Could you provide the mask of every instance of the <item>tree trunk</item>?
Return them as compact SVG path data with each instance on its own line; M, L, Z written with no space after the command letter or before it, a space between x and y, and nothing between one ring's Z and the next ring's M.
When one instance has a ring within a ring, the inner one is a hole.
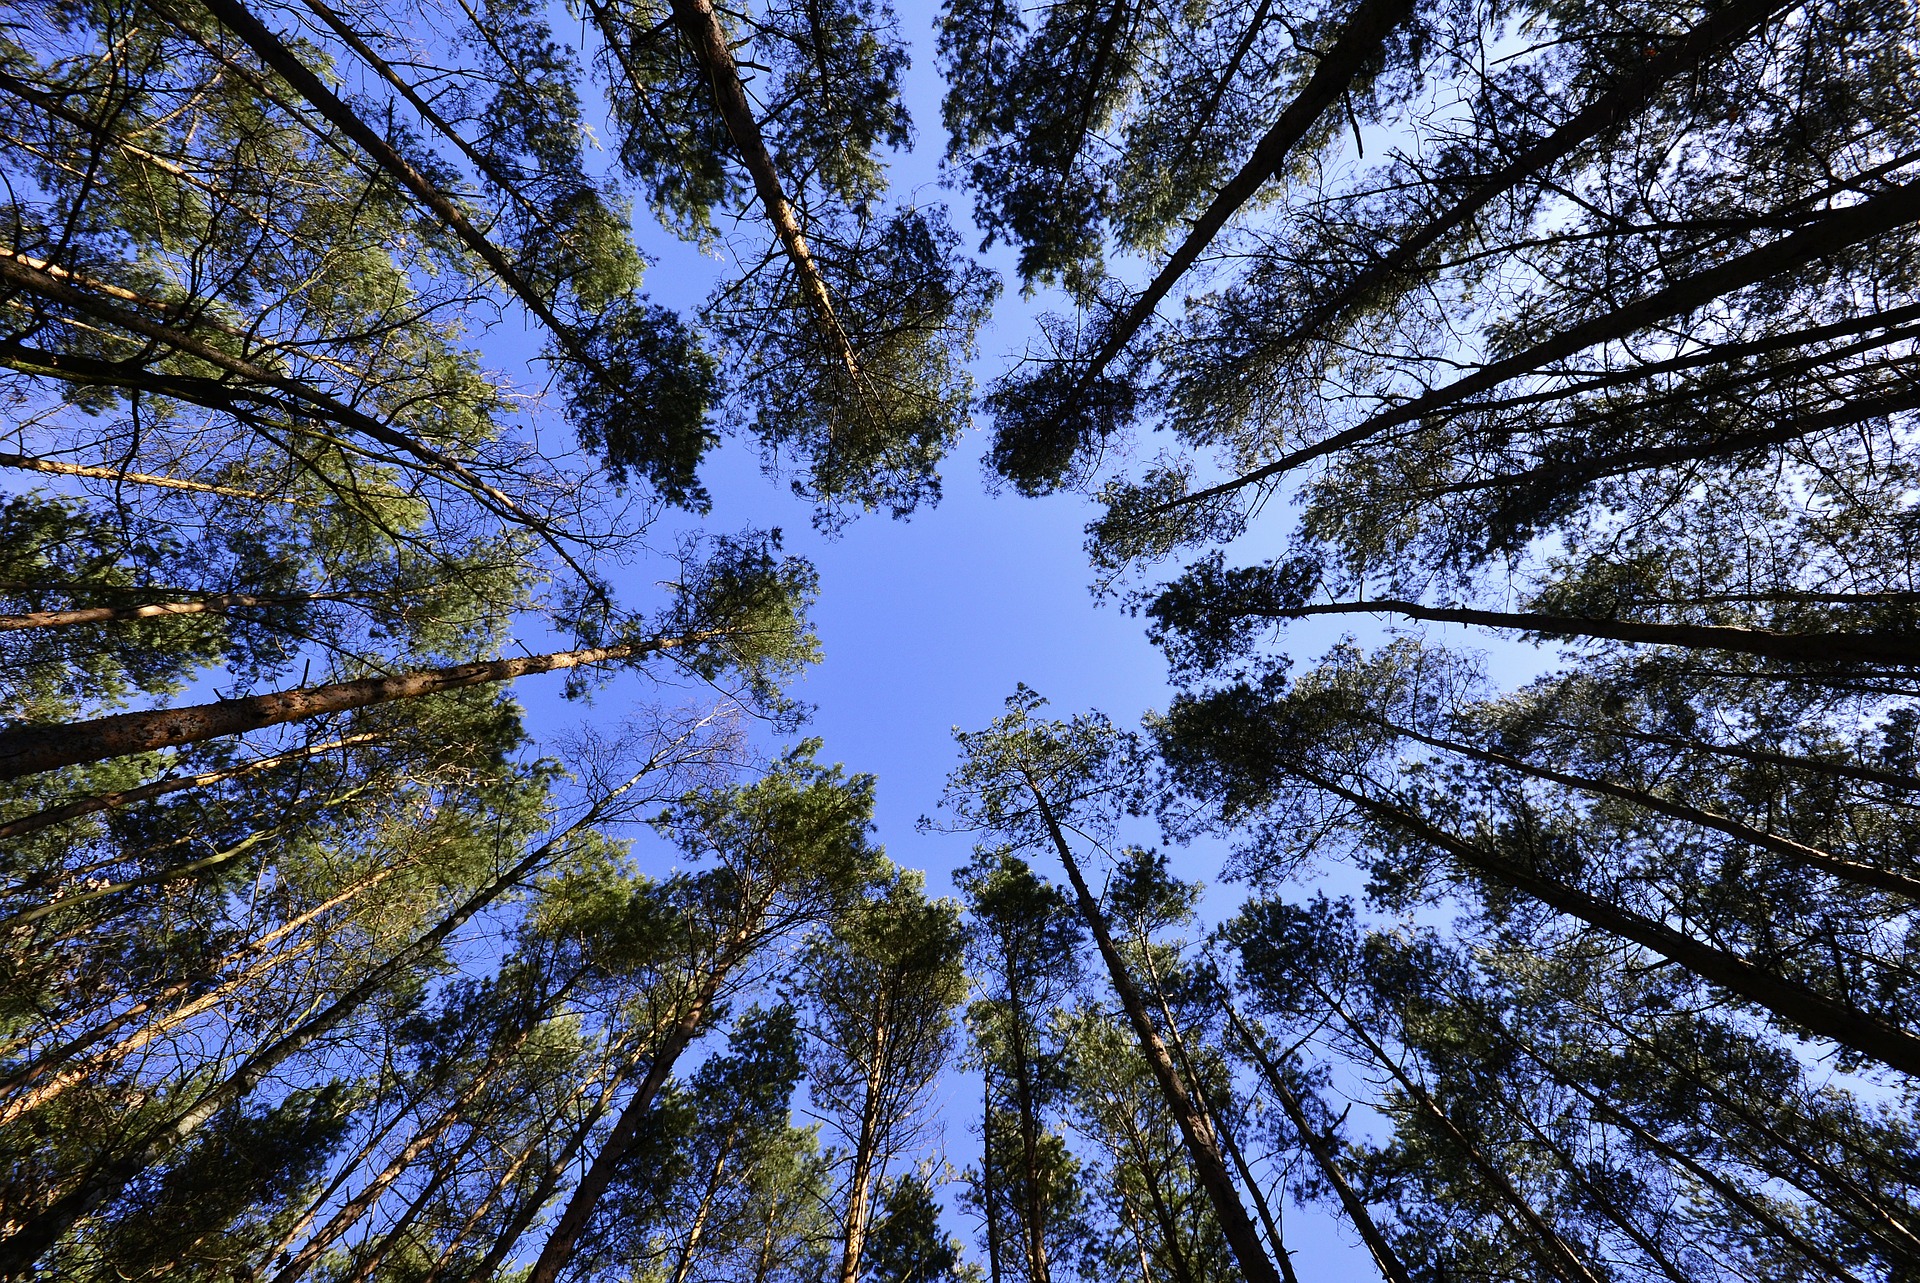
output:
M204 705L123 713L74 723L22 727L0 732L0 780L215 738L379 704L514 679L526 675L634 658L687 644L685 637L519 658L479 662L225 700Z
M57 628L90 623L125 622L144 619L205 614L224 614L240 608L362 599L364 594L344 592L274 595L221 594L199 600L127 606L94 607L30 612L16 615L0 615L0 632Z
M1121 318L1105 335L1099 349L1077 379L1075 400L1087 392L1229 222L1285 164L1290 153L1329 109L1351 91L1354 83L1394 28L1406 20L1416 7L1413 0L1360 0L1306 83L1263 136L1242 168L1226 182L1192 225L1185 237Z
M1435 737L1369 714L1364 720L1381 728L1432 747L1513 770L1523 774L1629 802L1668 817L1708 828L1789 858L1847 882L1920 900L1920 880L1897 872L1857 862L1767 831L1755 829L1724 815L1669 800L1641 790L1605 780L1569 774L1470 745Z
M53 807L0 824L0 840L11 839L101 811L114 810L186 789L208 786L244 777L330 751L379 741L383 736L378 733L361 733L258 759L229 768L160 780L134 788L87 798Z
M1224 482L1166 502L1160 509L1201 503L1278 476L1393 429L1426 419L1514 379L1595 345L1623 338L1645 327L1702 306L1727 293L1762 282L1897 229L1920 216L1920 185L1911 184L1890 188L1861 203L1827 213L1803 229L1667 285L1611 311L1561 328L1554 336L1509 357L1491 362L1470 375L1374 414L1355 425Z
M138 473L100 466L78 464L0 452L0 467L30 470L53 475L109 480L121 484L130 484L247 499L262 502L297 504L303 501L231 487L166 476Z
M1028 1266L1028 1283L1050 1283L1045 1238L1046 1207L1038 1173L1038 1121L1026 1038L1027 1014L1010 976L1009 989L1013 1018L1016 1102L1021 1135L1023 1180L1025 1185L1024 1248Z
M1418 816L1349 789L1295 764L1285 768L1304 780L1457 857L1468 868L1529 895L1557 911L1635 943L1767 1011L1790 1026L1798 1026L1912 1076L1920 1077L1920 1037L1879 1017L1771 973L1731 953L1573 887L1515 865L1441 829Z
M1411 619L1505 629L1556 636L1600 638L1638 644L1727 651L1795 662L1819 664L1846 663L1889 664L1904 667L1920 667L1920 634L1903 635L1849 632L1783 633L1751 628L1600 619L1451 607L1431 607L1409 601L1386 599L1370 601L1331 603L1261 613L1278 619L1350 614L1392 614Z
M369 971L360 981L324 1009L252 1055L228 1078L201 1094L189 1107L134 1139L120 1155L97 1164L80 1183L0 1241L0 1279L24 1272L60 1239L75 1222L118 1197L126 1187L227 1106L244 1099L259 1082L359 1010L405 969L416 964L469 920L539 868L573 832L595 820L606 805L638 781L637 775L558 835L536 848L464 901L433 928Z
M711 1004L734 960L725 953L701 984L686 1010L667 1033L658 1051L650 1058L647 1072L575 1189L528 1276L527 1283L554 1283L574 1252L592 1214L651 1113L655 1097L667 1081L680 1054L701 1031Z
M1537 1243L1537 1256L1550 1273L1570 1283L1600 1283L1586 1263L1513 1184L1509 1176L1453 1120L1425 1088L1334 997L1315 985L1316 992L1348 1027L1374 1061L1398 1083L1403 1093L1451 1142L1481 1178L1521 1220Z
M1194 1107L1189 1090L1153 1025L1139 992L1129 973L1051 808L1040 789L1029 778L1028 787L1034 797L1053 844L1074 888L1081 915L1094 937L1110 979L1168 1108L1173 1112L1196 1173L1211 1202L1225 1238L1249 1283L1282 1283L1260 1244L1258 1232L1242 1205L1208 1120Z
M995 1161L992 1120L994 1109L991 1063L982 1060L983 1090L981 1186L987 1244L990 1283L1001 1283L1000 1238L998 1199L994 1177Z
M709 0L671 0L672 16L693 55L706 74L712 90L715 107L742 162L751 177L764 212L795 272L797 281L821 329L857 389L864 381L860 361L839 319L829 289L801 229L794 209L784 193L781 179L752 112L729 41ZM610 42L616 38L610 29L604 33ZM634 85L636 92L648 92L644 85Z
M1354 1227L1369 1250L1385 1283L1411 1283L1409 1276L1365 1204L1341 1170L1326 1137L1313 1128L1300 1099L1286 1083L1284 1075L1223 993L1222 1008L1239 1038L1249 1052L1322 1175L1335 1192Z
M1787 5L1780 0L1747 0L1717 9L1696 27L1632 69L1566 121L1477 184L1461 201L1401 239L1391 252L1359 271L1329 297L1315 301L1276 345L1284 349L1312 337L1324 326L1406 271L1445 236L1462 227L1490 203L1534 175L1540 174L1607 130L1645 110L1662 85L1693 70L1722 51L1733 48Z

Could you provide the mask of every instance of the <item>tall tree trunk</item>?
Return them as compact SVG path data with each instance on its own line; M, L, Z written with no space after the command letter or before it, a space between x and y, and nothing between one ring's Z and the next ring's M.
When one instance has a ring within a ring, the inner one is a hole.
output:
M1045 1239L1046 1201L1040 1185L1038 1169L1038 1121L1027 1042L1027 1015L1016 985L1010 983L1009 989L1013 1018L1013 1048L1015 1073L1016 1105L1019 1112L1025 1202L1023 1245L1027 1261L1029 1283L1049 1283L1050 1278Z
M1584 1260L1513 1184L1507 1172L1467 1135L1421 1083L1417 1082L1400 1063L1343 1004L1316 984L1315 993L1338 1015L1375 1063L1388 1073L1419 1112L1442 1132L1489 1188L1519 1217L1536 1243L1535 1255L1549 1272L1569 1283L1600 1283Z
M982 1060L983 1093L981 1186L987 1244L990 1283L1002 1283L998 1195L994 1176L996 1163L992 1120L994 1112L993 1079L991 1062Z
M297 504L303 501L239 488L167 476L139 473L101 466L77 464L4 452L0 452L0 467L34 471L52 475L108 480L120 483L248 499L263 502ZM4 349L0 349L0 357L4 357Z
M1752 628L1600 619L1455 607L1430 607L1411 601L1383 599L1370 601L1330 603L1259 613L1275 618L1298 618L1350 614L1391 614L1417 620L1471 625L1566 637L1589 637L1639 644L1726 651L1794 662L1820 664L1845 663L1886 664L1904 667L1920 666L1920 634L1878 634L1867 632L1828 632L1784 633Z
M366 598L366 594L347 592L318 592L312 593L260 595L235 593L220 594L197 600L146 604L134 606L110 606L38 611L14 615L0 615L0 632L48 629L95 623L124 622L167 617L229 613L237 608L358 600Z
M257 759L229 768L164 779L134 788L68 802L0 824L0 840L15 838L61 823L103 811L115 810L183 790L207 786L245 777L331 751L376 742L385 737L379 733L369 731Z
M650 1057L647 1071L568 1201L529 1274L527 1283L554 1283L571 1258L594 1211L651 1114L655 1098L671 1074L678 1057L702 1030L713 1002L730 969L740 959L737 951L751 933L751 927L742 929L721 949L711 970L704 976L685 1010L667 1032L658 1050Z
M1027 782L1057 853L1072 883L1082 918L1093 935L1114 988L1162 1096L1176 1120L1197 1175L1210 1200L1223 1233L1243 1273L1250 1283L1282 1283L1260 1243L1259 1235L1240 1200L1208 1119L1193 1105L1192 1095L1151 1021L1150 1016L1065 837L1042 790L1029 778Z
M1732 818L1611 781L1562 772L1468 744L1439 738L1370 714L1362 720L1393 733L1448 752L1577 789L1623 800L1663 815L1708 828L1812 867L1843 881L1920 900L1920 879L1856 861L1763 830L1755 829Z
M191 1105L131 1140L119 1154L95 1165L80 1183L0 1240L0 1278L23 1273L83 1217L116 1199L125 1188L221 1111L243 1099L266 1077L353 1015L408 968L416 965L476 914L516 886L546 862L572 833L596 820L607 805L638 782L637 774L557 835L531 851L468 898L431 929L382 962L322 1010L247 1058L232 1075L199 1095Z
M1345 97L1394 28L1406 20L1416 7L1413 0L1360 0L1305 84L1258 143L1244 165L1220 190L1191 226L1186 236L1117 322L1108 329L1097 352L1076 380L1075 397L1084 396L1229 222L1284 166L1291 152L1331 107Z
M1434 825L1419 816L1357 792L1296 764L1285 768L1306 782L1353 803L1364 811L1455 856L1470 869L1531 896L1555 910L1637 944L1769 1012L1789 1025L1800 1027L1912 1076L1920 1077L1920 1037L1880 1017L1783 978L1730 953L1581 890L1505 860Z
M698 638L674 637L645 642L472 663L225 700L210 704L124 713L74 723L20 727L0 732L0 780L229 735L472 686L512 680L521 676L630 659L680 646Z
M736 1133L730 1129L717 1153L704 1185L701 1199L687 1233L686 1240L668 1277L670 1283L686 1283L725 1174L726 1164L731 1155Z
M1410 1277L1365 1204L1342 1171L1328 1139L1313 1126L1298 1095L1289 1087L1281 1070L1223 993L1221 998L1222 1008L1241 1042L1245 1046L1321 1174L1334 1191L1347 1215L1369 1250L1385 1283L1411 1283Z
M859 1132L855 1141L852 1170L849 1182L848 1206L842 1233L841 1257L836 1276L839 1283L857 1283L866 1245L874 1183L882 1161L878 1151L883 1124L881 1094L885 1065L889 1057L889 1004L883 995L875 997L872 1054L869 1062Z
M1836 210L1798 231L1669 284L1613 310L1561 328L1551 337L1511 356L1496 360L1453 382L1370 415L1361 422L1233 478L1158 505L1158 510L1202 503L1273 478L1391 430L1456 408L1471 398L1590 347L1623 338L1643 328L1700 307L1728 293L1760 283L1895 230L1920 217L1920 183L1889 188L1863 202Z
M752 180L763 211L794 270L800 288L822 332L857 389L864 381L860 360L838 317L830 290L806 240L749 103L730 44L710 0L671 0L671 14L693 56L707 76L715 105L735 149ZM648 93L647 86L635 84L635 92ZM610 28L603 33L611 41L617 38Z

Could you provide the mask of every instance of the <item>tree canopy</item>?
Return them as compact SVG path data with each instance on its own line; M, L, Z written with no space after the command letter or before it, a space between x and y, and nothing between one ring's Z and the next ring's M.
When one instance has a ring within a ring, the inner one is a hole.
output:
M1915 455L1920 399L1920 27L1910 0L1340 0L948 0L899 15L884 0L435 0L24 0L0 36L0 1279L585 1283L1280 1283L1373 1270L1384 1283L1900 1283L1920 1276L1920 590ZM751 452L830 539L861 515L921 512L977 417L989 489L1084 501L1092 597L1139 617L1169 676L1159 708L1056 710L1026 685L966 728L919 842L879 843L876 776L834 762L794 685L819 658L820 574L771 520L721 528L715 452ZM892 182L932 86L950 209ZM1022 355L985 343L1000 262L1022 287ZM950 873L917 868L955 834L974 848Z

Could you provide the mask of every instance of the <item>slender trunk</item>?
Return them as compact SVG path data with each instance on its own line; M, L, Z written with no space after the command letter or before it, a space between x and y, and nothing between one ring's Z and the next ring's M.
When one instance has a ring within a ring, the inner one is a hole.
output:
M82 799L50 808L0 824L0 840L15 838L61 823L103 811L115 810L183 790L207 786L245 777L334 750L376 742L384 737L370 731L253 760L234 767L160 780L134 788Z
M1352 790L1295 764L1286 768L1298 777L1455 856L1468 868L1529 895L1557 911L1635 943L1767 1011L1791 1027L1795 1025L1909 1075L1920 1077L1920 1038L1880 1017L1778 976L1731 953L1576 888L1514 864L1429 823L1418 816Z
M751 177L764 212L795 271L797 281L824 334L856 387L864 381L859 358L837 315L829 289L801 229L795 210L783 191L781 179L755 119L728 40L710 0L670 0L673 18L710 84L716 109L742 162ZM648 94L647 86L635 84L636 93Z
M18 1091L52 1070L55 1078L0 1108L0 1128L32 1109L40 1107L73 1085L114 1065L192 1017L214 1007L233 992L314 947L311 941L264 960L150 1022L136 1033L90 1058L85 1064L72 1069L60 1069L102 1036L96 1031L72 1041L10 1077L3 1090ZM410 862L388 865L221 959L211 970L212 975L254 953L262 952L330 911L368 891L410 866ZM156 1001L144 1001L104 1025L107 1033L193 987L193 982L183 982L169 987Z
M1433 1097L1341 1003L1316 985L1316 993L1343 1021L1371 1058L1397 1082L1405 1096L1442 1132L1492 1190L1522 1220L1537 1243L1541 1264L1568 1283L1600 1283L1581 1257L1537 1211L1512 1182L1506 1171L1493 1161L1470 1136L1463 1131Z
M467 246L544 326L572 359L603 376L607 372L571 328L559 319L544 296L525 279L500 247L495 246L431 180L396 151L379 132L361 118L238 0L201 0L205 8L243 42L317 112L361 148L379 168L405 188Z
M1397 427L1424 420L1484 392L1595 345L1616 340L1675 315L1691 311L1733 291L1776 277L1897 229L1920 216L1920 186L1909 184L1888 189L1861 203L1830 212L1804 229L1685 277L1615 309L1559 329L1554 336L1516 354L1481 367L1477 372L1367 417L1364 421L1232 479L1158 505L1167 508L1201 503L1278 476Z
M1920 634L1901 635L1852 632L1784 633L1752 628L1601 619L1456 607L1432 607L1409 601L1383 599L1370 601L1330 603L1258 613L1287 619L1349 614L1391 614L1418 620L1505 629L1552 636L1597 638L1638 644L1727 651L1793 662L1820 664L1845 663L1888 664L1905 667L1920 666Z
M1273 1250L1273 1256L1285 1283L1298 1283L1278 1222L1260 1185L1239 1146L1231 1128L1213 1106L1202 1089L1196 1097L1196 1103L1206 1115L1255 1206L1256 1212ZM1142 936L1140 940L1144 962L1157 1007L1168 1031L1168 1039L1185 1075L1198 1089L1203 1081L1168 1002L1161 977L1153 961L1148 941Z
M1424 254L1446 236L1464 226L1486 206L1527 179L1550 168L1609 129L1645 110L1660 87L1738 44L1787 5L1780 0L1749 0L1715 10L1698 26L1666 44L1656 56L1639 63L1555 130L1488 175L1454 206L1402 238L1392 251L1355 274L1330 296L1315 302L1275 344L1283 350L1314 336L1326 325L1414 266Z
M366 1186L340 1206L326 1224L293 1254L274 1276L270 1283L295 1283L330 1246L362 1219L409 1167L463 1117L468 1108L531 1035L536 1022L530 1022L503 1046L495 1049L469 1083L429 1126L416 1133Z
M1141 1273L1141 1283L1155 1283L1150 1258L1132 1201L1123 1189L1118 1193L1122 1218L1136 1247L1137 1258Z
M173 477L132 472L100 466L75 464L61 461L0 452L0 467L28 470L54 475L109 480L118 483L211 494L274 503L300 503L294 499L237 488Z
M0 730L0 779L12 779L57 768L150 751L343 712L372 705L511 680L526 675L635 658L686 644L691 638L683 637L517 658L486 661L224 700L212 704L124 713L80 722Z
M175 882L229 863L256 847L288 832L290 825L255 831L231 847L200 858L114 883L70 893L0 919L0 931L14 931L59 911L147 886ZM323 801L322 808L341 804L375 787L375 783L370 781Z
M686 1283L723 1179L735 1137L731 1129L718 1151L704 1186L702 1196L675 1265L669 1276L669 1283Z
M1920 901L1920 879L1846 858L1767 831L1755 829L1732 818L1610 781L1562 772L1473 746L1432 736L1369 714L1364 720L1390 732L1442 750L1577 789L1623 800L1663 815L1714 830L1817 869L1841 880Z
M1242 1272L1251 1283L1280 1283L1279 1275L1260 1244L1259 1235L1240 1200L1208 1119L1193 1106L1192 1095L1151 1021L1143 1001L1050 806L1040 789L1029 780L1028 787L1035 799L1052 842L1074 888L1081 915L1093 935L1112 984L1166 1104L1173 1113L1200 1182L1214 1208L1216 1218Z
M575 1189L528 1276L528 1283L554 1283L574 1252L592 1214L651 1114L654 1100L669 1077L677 1059L703 1028L709 1009L733 959L723 954L727 961L717 962L684 1012L667 1033L658 1051L650 1058L647 1072Z
M148 604L135 606L114 606L38 611L14 615L0 615L0 632L58 628L91 623L125 622L166 617L230 613L233 609L292 604L346 601L365 598L365 594L346 592L323 592L279 595L220 594L199 600Z
M1645 1148L1701 1182L1777 1236L1826 1273L1844 1283L1861 1283L1859 1277L1787 1224L1736 1185L1645 1128L1571 1076L1565 1074L1510 1034L1506 1040L1542 1067L1557 1083L1581 1097L1601 1120L1623 1128Z
M866 1244L873 1184L880 1164L879 1146L883 1124L881 1098L885 1065L889 1057L889 1003L878 995L874 1006L873 1041L862 1105L860 1130L855 1141L846 1219L842 1237L842 1253L837 1275L839 1283L857 1283Z
M1000 1240L998 1198L995 1180L995 1147L993 1143L993 1124L994 1104L991 1063L983 1060L982 1167L982 1195L989 1262L989 1283L1001 1283Z
M1162 1242L1176 1283L1197 1283L1180 1240L1178 1221L1167 1202L1154 1169L1153 1156L1132 1117L1126 1114L1123 1102L1121 1109L1128 1142L1132 1146L1137 1166L1156 1220L1159 1224Z
M1234 1031L1248 1051L1321 1174L1335 1192L1348 1217L1372 1255L1385 1283L1411 1283L1410 1277L1365 1204L1341 1170L1328 1139L1311 1124L1301 1099L1288 1085L1280 1069L1223 993L1220 1001Z
M639 780L637 775L563 832L533 850L454 909L434 927L370 970L361 980L320 1011L251 1056L232 1075L200 1095L190 1106L146 1131L117 1156L97 1164L82 1181L0 1241L0 1278L22 1273L57 1242L75 1222L118 1197L126 1187L225 1108L245 1098L260 1081L351 1017L408 968L416 965L470 919L514 887L548 860L572 832L596 819L605 806Z
M1046 1202L1040 1183L1038 1168L1038 1120L1026 1036L1027 1017L1016 986L1010 983L1009 988L1013 1019L1013 1047L1016 1097L1022 1150L1022 1173L1024 1188L1023 1244L1028 1266L1028 1283L1049 1283L1049 1269L1045 1244Z
M1075 399L1083 395L1122 351L1229 222L1286 163L1291 152L1332 106L1349 94L1390 33L1414 12L1414 0L1360 0L1305 84L1258 143L1245 164L1219 191L1193 224L1184 239L1107 335L1076 383Z

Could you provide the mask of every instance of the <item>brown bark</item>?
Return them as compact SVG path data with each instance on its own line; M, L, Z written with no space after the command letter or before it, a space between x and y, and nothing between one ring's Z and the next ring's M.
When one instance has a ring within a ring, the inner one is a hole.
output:
M1435 826L1419 816L1357 792L1297 764L1286 768L1305 782L1352 803L1370 815L1456 857L1466 867L1535 898L1552 909L1638 945L1766 1011L1791 1026L1797 1026L1911 1076L1920 1077L1920 1038L1883 1018L1776 975L1737 956L1581 890L1511 862Z
M1752 628L1617 620L1456 607L1431 607L1412 601L1383 599L1367 601L1328 603L1260 613L1275 618L1300 618L1347 614L1391 614L1417 620L1513 630L1553 636L1597 638L1631 643L1734 652L1793 662L1817 664L1850 663L1887 664L1905 667L1920 667L1920 634L1903 635L1850 632L1784 633Z
M1367 1247L1386 1283L1411 1283L1408 1274L1366 1206L1341 1170L1327 1137L1313 1127L1297 1094L1288 1085L1280 1069L1223 994L1222 1008L1240 1040L1247 1049L1324 1179L1333 1189L1349 1219Z
M160 749L343 712L372 705L516 679L521 676L634 658L683 645L700 638L678 637L638 643L465 664L224 700L211 704L125 713L73 723L22 727L0 732L0 779L10 779L67 766Z
M467 1085L428 1126L416 1133L375 1177L337 1209L326 1225L307 1239L274 1276L271 1283L295 1283L329 1247L356 1224L421 1155L427 1152L465 1113L516 1051L531 1035L534 1026L530 1023L492 1052Z
M206 786L244 777L330 751L378 741L382 736L376 733L362 733L261 758L230 768L164 779L130 789L83 799L31 814L0 824L0 840L14 838L101 811L114 810L183 790Z
M364 599L366 595L346 592L272 595L221 594L198 600L147 604L135 606L109 606L28 612L16 615L0 615L0 632L54 628L93 623L121 622L167 617L227 613L235 609L316 602L332 602Z
M994 1176L996 1161L993 1140L992 1117L993 1112L992 1067L990 1063L982 1063L983 1090L981 1178L983 1207L989 1262L989 1283L1001 1283L1000 1240L998 1198Z
M298 405L300 411L339 425L401 453L447 477L485 503L497 515L534 531L571 565L574 558L544 521L522 509L509 495L484 480L465 463L296 378L278 374L245 357L238 356L188 330L150 318L30 265L19 256L0 248L0 285L10 286L152 340L203 361L252 385L252 390L219 380L152 374L160 387L179 386L189 401L222 407L223 402L269 390ZM138 383L150 375L144 365L117 363L61 353L36 354L35 364L11 361L18 368L38 369L52 376L77 378L80 382Z
M1394 27L1405 21L1415 8L1414 0L1360 0L1306 83L1259 142L1241 169L1225 183L1154 277L1105 336L1099 349L1077 379L1074 399L1081 397L1120 353L1228 223L1285 164L1289 155L1329 108L1343 98Z
M386 173L408 190L472 251L549 331L569 356L604 377L605 370L569 326L561 321L545 298L527 281L499 247L495 246L447 196L356 113L238 0L201 0L205 8L240 39L328 122L351 139Z
M726 1140L718 1150L703 1190L702 1196L673 1269L668 1276L670 1283L686 1283L725 1174L726 1164L732 1152L734 1133L729 1131Z
M320 1011L249 1056L230 1076L203 1092L184 1109L131 1139L119 1155L92 1168L82 1180L0 1241L0 1278L24 1272L79 1220L115 1199L131 1183L226 1107L241 1100L274 1071L346 1021L408 967L414 966L478 913L539 869L573 832L595 821L607 805L638 782L638 775L608 795L568 828L535 848L448 913L435 926L369 970L363 978Z
M763 210L795 272L800 288L821 328L856 387L864 381L860 361L838 317L830 291L802 231L795 210L784 193L781 179L753 114L729 42L710 0L671 0L673 18L711 85L715 107L752 181ZM635 84L635 92L648 93L646 86ZM614 32L606 31L607 39L614 40Z
M61 461L0 452L0 467L34 471L52 475L108 480L120 483L219 495L266 502L294 504L300 501L281 496L274 496L238 488L167 476L139 473L101 466L75 464Z
M1674 801L1616 782L1557 771L1489 750L1428 735L1381 718L1369 716L1363 719L1395 734L1452 753L1581 790L1626 801L1663 815L1708 828L1799 862L1847 882L1920 900L1920 879L1842 857L1770 832L1756 829L1724 815Z
M1554 1080L1586 1101L1597 1117L1629 1132L1641 1145L1702 1182L1795 1249L1815 1265L1843 1283L1861 1283L1858 1277L1727 1179L1634 1121L1586 1085L1563 1072L1501 1027L1506 1041L1542 1067Z
M1196 1173L1243 1275L1252 1283L1280 1283L1279 1275L1260 1244L1259 1234L1241 1202L1208 1119L1194 1107L1192 1094L1154 1027L1144 1003L1060 827L1041 789L1029 778L1028 783L1053 844L1073 886L1081 915L1094 937L1113 986L1163 1098L1176 1119Z
M1338 452L1391 429L1423 420L1477 395L1595 345L1620 339L1645 327L1706 304L1723 295L1794 270L1894 230L1920 217L1920 185L1909 184L1888 189L1868 200L1827 213L1802 230L1681 279L1612 310L1560 329L1555 335L1511 356L1489 363L1470 375L1374 414L1355 425L1231 479L1156 506L1156 511L1205 502L1281 475L1314 460Z
M884 1121L881 1117L884 1064L888 1058L889 1029L887 1004L882 998L874 1006L873 1051L869 1064L859 1132L855 1140L852 1171L849 1182L848 1208L842 1236L842 1251L837 1273L838 1283L857 1283L865 1249L871 1209L872 1189L880 1159L879 1140Z
M638 1138L660 1089L664 1086L678 1058L701 1029L722 975L711 976L650 1059L646 1073L575 1189L528 1276L528 1283L554 1283L572 1255L598 1202L609 1186L619 1165Z

